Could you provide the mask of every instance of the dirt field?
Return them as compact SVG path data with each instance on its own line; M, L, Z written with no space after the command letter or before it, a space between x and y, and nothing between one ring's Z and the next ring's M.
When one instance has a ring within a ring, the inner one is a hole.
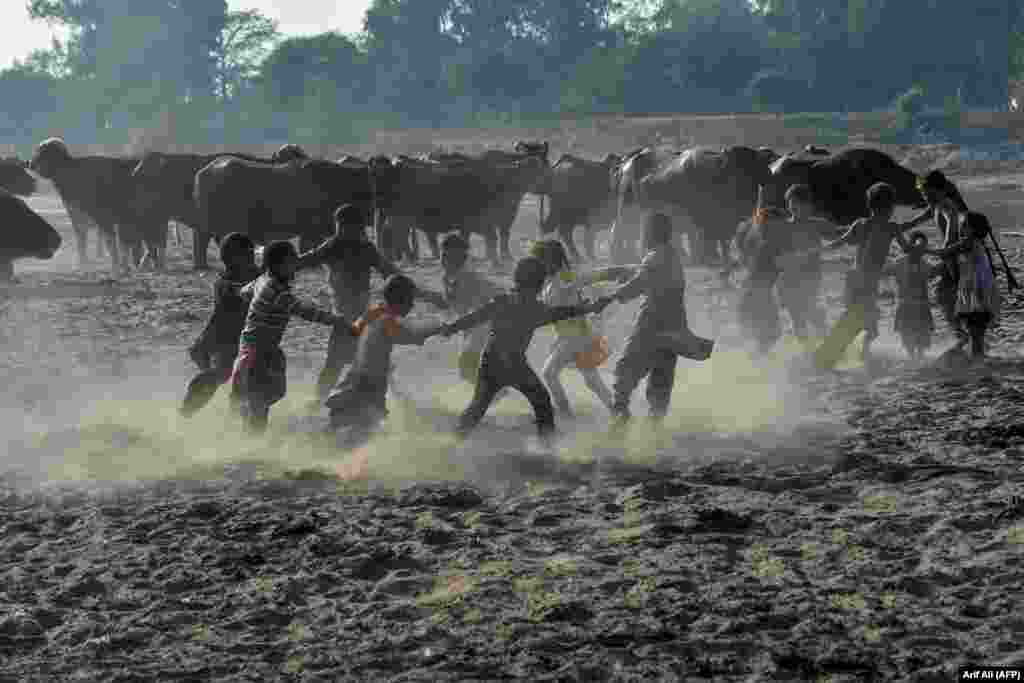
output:
M167 274L137 273L112 283L103 269L76 270L68 219L53 195L30 200L68 241L52 262L19 262L20 283L0 298L4 434L0 514L0 681L640 681L947 681L962 663L1024 666L1024 503L1024 368L1019 361L1024 329L1018 296L1007 299L991 362L981 369L953 372L908 365L891 329L892 300L882 298L884 371L873 376L850 360L833 375L800 379L787 370L798 349L788 341L760 366L738 344L732 309L708 294L713 272L690 269L688 309L695 332L718 339L716 354L706 363L681 364L665 435L656 436L637 418L622 462L607 461L594 476L594 459L611 452L604 440L607 417L574 373L565 378L581 415L561 425L561 468L525 452L532 425L527 403L517 395L498 404L469 443L456 447L449 430L471 394L455 375L455 341L437 340L397 353L398 379L412 401L391 397L386 433L355 455L302 428L328 331L297 320L286 335L290 396L273 410L268 437L254 441L236 433L223 396L191 422L175 413L191 369L185 352L209 313L211 274L190 273L190 244L172 247ZM1024 167L955 167L965 198L1004 232L1018 231ZM835 320L848 253L829 261L823 302ZM621 346L636 306L614 306L604 316L613 349ZM536 204L526 203L515 227L513 243L536 236ZM298 291L327 306L327 285L319 273L301 277ZM329 475L344 463L362 463L370 481L343 484ZM431 260L407 270L417 282L438 289L440 266ZM942 162L942 150L906 150L915 169ZM1022 239L1004 234L1002 243L1022 277ZM552 337L541 331L530 354L538 367ZM932 357L949 345L941 317ZM421 304L412 317L426 322L442 312ZM630 147L587 148L592 157ZM643 417L646 407L639 390L633 412Z

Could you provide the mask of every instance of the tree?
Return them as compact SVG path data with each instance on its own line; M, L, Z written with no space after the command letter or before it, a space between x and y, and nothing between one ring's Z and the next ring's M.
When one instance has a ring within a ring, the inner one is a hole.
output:
M280 36L276 20L266 17L256 10L228 12L214 55L216 75L215 80L220 98L226 101L242 86L243 82L255 79L260 73L260 65L270 52Z

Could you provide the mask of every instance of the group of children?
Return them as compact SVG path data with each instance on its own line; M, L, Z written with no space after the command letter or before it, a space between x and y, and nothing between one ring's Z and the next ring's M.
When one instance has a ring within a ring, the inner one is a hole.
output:
M254 243L242 234L229 234L219 244L225 269L215 285L214 312L190 353L200 372L189 384L180 412L190 417L208 403L220 385L230 383L232 405L252 432L265 430L271 406L285 397L287 363L280 344L292 316L332 327L326 366L318 381L319 395L329 411L331 429L349 427L371 428L387 415L386 396L392 371L391 353L395 345L421 345L432 336L464 335L458 362L460 376L475 387L472 400L457 422L456 434L467 436L501 394L513 387L526 397L534 411L539 437L547 443L554 432L555 407L561 415L573 414L559 375L574 364L598 399L624 424L631 394L641 379L649 376L648 395L654 418L665 417L673 383L676 354L662 336L677 335L686 324L683 297L685 283L679 258L671 245L671 225L666 216L656 215L648 222L647 241L650 252L641 264L579 273L572 271L563 245L555 239L541 242L515 266L513 288L507 292L468 267L469 244L459 235L448 236L442 244L443 292L424 290L382 258L365 236L364 218L358 210L346 205L335 213L336 235L312 251L300 256L290 242L272 242L264 251L262 272L256 269ZM586 317L600 312L613 301L623 302L644 297L636 328L617 367L614 392L607 388L597 369L609 356L607 341ZM298 270L323 265L329 269L335 311L329 312L296 298L290 287ZM542 370L546 384L529 365L526 354L536 329L554 324L556 340ZM454 321L415 328L405 320L419 297L458 315ZM615 293L592 300L584 299L583 288L599 281L622 281ZM382 304L370 304L369 284L371 268L385 276Z
M771 347L780 335L777 308L772 297L772 286L777 286L783 307L789 311L797 337L807 337L810 322L824 332L824 313L817 303L822 277L821 253L849 245L857 248L854 264L846 279L845 302L848 311L856 309L864 335L863 360L868 363L871 344L879 337L879 283L884 276L896 275L898 286L898 304L893 325L910 357L919 361L930 346L935 327L928 292L929 280L940 276L937 299L957 340L956 350L970 344L971 359L982 361L986 353L985 334L1000 312L1000 295L995 279L996 269L985 240L989 239L999 249L986 216L969 210L953 184L936 170L919 180L918 187L928 204L928 209L904 224L892 221L896 203L895 189L885 183L876 183L867 190L868 217L857 220L836 239L822 244L821 223L811 218L813 199L807 186L795 185L786 193L788 216L773 216L762 211L757 217L760 228L772 220L775 224L763 231L755 247L739 310L741 322L763 351ZM911 232L909 240L903 234L934 218L944 238L941 248L929 250L927 237L920 231ZM887 264L891 246L895 240L904 255L898 262ZM923 259L927 255L939 257L942 262L933 266ZM1008 267L1005 272L1011 289L1017 286Z

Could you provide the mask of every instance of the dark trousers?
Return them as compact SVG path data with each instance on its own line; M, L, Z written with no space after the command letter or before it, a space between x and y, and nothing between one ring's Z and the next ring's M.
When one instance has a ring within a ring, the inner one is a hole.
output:
M258 351L250 361L244 361L241 357L236 360L232 390L238 397L239 413L248 429L255 432L263 432L267 426L270 407L279 401L285 396L287 388L285 356L279 347Z
M646 396L650 409L650 415L658 421L667 415L675 379L677 356L674 352L661 349L657 350L637 348L633 349L627 348L615 367L613 414L620 418L630 418L629 404L632 394L642 379L647 378Z
M529 366L525 355L500 356L484 352L482 356L473 399L458 421L457 432L460 436L465 436L478 425L493 402L499 391L506 387L514 388L525 396L533 409L539 435L543 438L551 436L555 428L552 402L548 390L534 370Z
M237 345L230 351L223 351L214 353L210 367L203 369L189 382L180 412L184 417L190 417L206 406L210 402L220 386L226 383L230 380L237 351ZM238 397L236 392L232 392L232 404L236 407Z
M344 330L337 328L333 328L329 339L327 356L324 367L320 372L317 383L317 397L322 401L326 400L334 387L338 384L342 371L353 362L358 343L358 339Z

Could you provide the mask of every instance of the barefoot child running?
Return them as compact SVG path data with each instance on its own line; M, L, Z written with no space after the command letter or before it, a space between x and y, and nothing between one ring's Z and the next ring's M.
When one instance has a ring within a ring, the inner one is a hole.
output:
M606 298L579 305L550 307L537 300L547 276L547 269L543 262L533 257L525 257L517 263L514 273L514 290L496 297L482 307L444 326L441 333L446 336L490 322L491 328L482 356L473 399L458 421L457 432L463 438L480 422L500 390L505 387L515 388L526 397L534 411L539 437L548 446L554 431L555 425L550 393L527 361L526 353L536 329L542 326L600 311L611 302Z
M806 185L793 185L788 189L785 197L790 215L785 221L788 232L784 253L778 257L781 272L777 284L777 289L780 301L792 320L794 335L804 342L815 332L823 334L827 332L826 313L818 302L823 276L821 252L815 250L821 245L823 230L827 229L823 222L813 217L814 205L810 187Z
M608 410L612 409L613 396L597 369L609 356L607 341L587 318L579 317L554 323L556 340L543 366L542 375L552 396L555 410L561 416L572 417L573 413L565 390L560 380L561 371L574 364L582 375L587 386ZM601 282L630 275L634 270L627 267L615 267L583 273L571 271L564 245L559 240L545 240L535 244L530 254L542 260L547 267L547 279L540 298L547 306L564 306L584 303L582 288Z
M908 226L892 222L895 205L895 192L891 185L877 182L867 190L867 205L871 216L856 220L845 233L837 239L824 245L823 249L830 250L846 245L855 245L857 249L854 268L847 275L845 293L847 312L816 354L820 365L831 368L860 331L866 333L862 355L865 366L870 364L870 346L879 335L878 325L880 314L877 302L879 285L893 240L897 241L904 252L910 249L902 233Z
M221 239L220 254L225 270L214 284L214 308L206 326L190 350L190 356L201 371L190 382L179 413L189 418L209 403L219 387L229 380L239 348L238 341L245 323L249 303L238 293L242 288L261 274L255 263L255 245L249 237L238 233L232 233Z
M264 252L265 273L240 291L241 296L250 302L244 328L240 338L239 351L232 374L232 387L239 399L240 412L246 427L255 432L265 431L270 407L283 398L286 392L286 360L280 345L291 316L296 316L312 322L333 326L338 334L355 335L351 323L342 316L329 313L296 298L290 288L297 269L298 258L295 248L290 242L281 241L270 244Z
M436 325L420 329L413 329L403 320L413 308L416 296L416 286L407 276L391 275L383 287L384 304L372 305L352 326L359 337L355 357L345 376L333 390L326 401L330 414L331 428L352 427L370 430L387 416L386 398L391 368L391 356L394 345L422 345L426 339L439 333L442 326Z
M369 305L371 276L374 270L384 277L400 274L398 269L384 257L366 235L366 218L362 210L353 205L342 205L334 213L335 234L316 248L298 256L298 269L303 270L326 265L329 271L329 281L335 313L353 320L364 313ZM317 380L317 393L320 400L324 400L338 380L344 367L352 362L357 341L343 328L333 332L328 344L327 360Z

